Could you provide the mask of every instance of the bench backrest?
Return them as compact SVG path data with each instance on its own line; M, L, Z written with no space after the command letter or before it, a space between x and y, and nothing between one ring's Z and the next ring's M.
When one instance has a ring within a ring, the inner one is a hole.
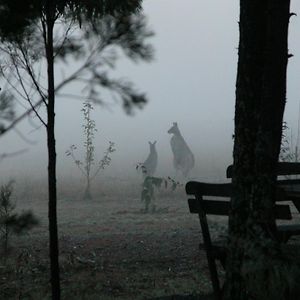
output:
M230 208L230 198L232 194L232 187L231 183L221 184L213 184L191 181L186 184L186 192L188 195L192 195L196 198L188 199L190 212L193 213L209 215L228 215ZM276 219L285 220L291 220L292 218L290 207L289 205L275 204L275 215ZM285 197L285 193L282 189L278 189L277 197L282 201ZM209 199L211 200L203 199L208 196L213 197L222 197L222 200L216 199Z
M277 168L277 174L278 176L293 175L300 175L300 163L292 162L279 162ZM233 174L233 165L229 165L226 171L226 177L228 178L232 178ZM296 178L292 181L295 182ZM298 183L300 183L300 180L298 180Z

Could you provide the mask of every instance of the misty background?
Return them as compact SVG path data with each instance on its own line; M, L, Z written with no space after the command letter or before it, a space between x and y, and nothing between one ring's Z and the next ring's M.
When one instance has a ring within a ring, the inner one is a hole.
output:
M148 141L157 141L158 163L156 176L175 176L172 160L173 158L170 146L170 136L167 132L173 122L177 122L182 134L195 156L195 167L189 176L194 179L221 181L226 179L225 169L232 161L234 122L235 87L238 53L238 37L239 1L218 1L202 2L195 0L182 1L178 0L144 0L144 13L147 17L149 27L156 34L151 39L155 52L154 62L135 64L125 59L120 59L113 73L116 78L125 77L132 81L138 90L146 93L149 101L143 110L135 110L134 116L127 116L121 106L115 103L104 107L95 105L92 117L96 122L98 132L95 139L95 154L96 162L102 158L110 140L116 143L116 151L112 155L112 164L95 180L101 182L101 177L134 178L140 177L135 168L138 162L142 162L147 158L149 151ZM28 141L26 142L14 129L0 138L1 148L0 154L26 149L23 154L2 160L0 164L1 181L11 178L46 178L47 168L46 133L36 117L33 122L25 118L16 128ZM80 173L70 158L64 152L73 144L78 146L77 155L82 161L84 157L83 144L83 101L67 98L56 98L56 130L58 178L70 178L79 177ZM300 54L299 17L292 17L290 21L289 50L294 56L289 60L287 102L284 120L292 130L292 135L297 136L300 96L299 80L300 68ZM300 3L292 0L291 11L300 14ZM70 92L80 91L82 87L69 85ZM18 113L23 113L22 107L15 103Z

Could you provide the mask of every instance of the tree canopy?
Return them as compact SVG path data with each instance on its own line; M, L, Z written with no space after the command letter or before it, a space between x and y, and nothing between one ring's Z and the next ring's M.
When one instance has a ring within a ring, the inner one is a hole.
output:
M54 13L53 17L56 19L62 15L66 18L78 19L77 20L80 24L85 21L93 21L104 16L119 14L129 14L137 11L141 9L141 0L131 0L127 1L119 0L91 0L87 1L83 0L14 0L2 0L0 6L0 36L2 40L6 39L10 40L21 39L25 32L30 32L30 27L37 22L38 18L43 15L47 8L47 6L52 6Z

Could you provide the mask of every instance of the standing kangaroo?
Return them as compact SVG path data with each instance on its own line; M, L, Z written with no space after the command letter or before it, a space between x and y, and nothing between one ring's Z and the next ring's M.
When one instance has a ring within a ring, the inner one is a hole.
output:
M156 141L152 142L154 143L149 142L150 150L150 152L147 158L143 164L142 163L144 177L149 176L153 176L156 170L157 166L158 159L158 155L156 149Z
M183 176L187 177L189 173L194 166L195 162L194 156L184 139L179 130L178 125L175 121L172 126L168 131L168 133L173 135L170 141L171 147L173 154L173 162L175 170L178 171L182 172Z

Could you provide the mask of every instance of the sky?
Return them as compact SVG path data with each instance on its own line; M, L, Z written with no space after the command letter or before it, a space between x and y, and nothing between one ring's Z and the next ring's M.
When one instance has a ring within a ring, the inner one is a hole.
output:
M120 60L114 73L118 77L125 77L131 80L139 90L146 93L149 101L143 110L136 112L134 116L127 116L121 107L114 105L109 110L100 106L96 107L92 115L98 129L95 142L97 159L101 159L109 141L116 142L116 151L113 155L111 167L102 173L108 176L123 177L136 176L135 166L146 159L149 152L148 141L157 141L158 161L157 176L171 176L175 174L172 162L172 154L170 146L170 136L167 132L173 122L177 122L183 136L195 156L195 167L190 177L200 180L208 180L221 181L225 179L225 169L232 161L234 121L235 87L237 64L239 1L234 1L162 0L146 0L143 5L144 13L147 17L149 26L156 34L151 40L155 50L155 60L150 63L143 62L135 64L125 59ZM32 143L25 142L14 130L1 138L1 153L27 149L24 154L0 161L0 174L5 177L32 176L46 176L47 167L46 137L44 128L34 131L28 120L24 120L16 129ZM78 145L78 158L83 158L82 146L83 140L82 130L83 118L81 110L82 102L67 98L57 100L56 113L57 166L59 176L72 176L78 173L76 167L64 152L73 144ZM300 98L299 80L300 68L300 22L298 17L292 17L290 25L289 48L294 57L289 60L287 101L285 119L295 135L297 129ZM293 11L300 16L300 2L293 0L291 6Z

